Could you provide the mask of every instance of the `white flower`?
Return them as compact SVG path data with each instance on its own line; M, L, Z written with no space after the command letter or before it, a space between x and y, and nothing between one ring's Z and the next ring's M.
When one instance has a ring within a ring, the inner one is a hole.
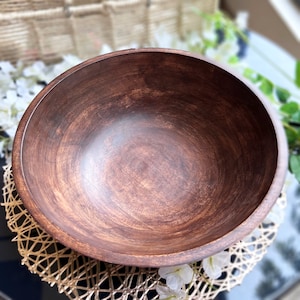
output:
M222 275L222 271L224 267L230 263L230 255L227 251L223 251L219 253L204 259L203 258L202 265L204 270L208 277L212 279L216 279L220 277Z
M15 72L16 69L15 68L10 62L6 61L0 61L0 69L1 73L6 74L6 75L11 73Z
M166 283L169 288L174 291L180 291L184 284L187 284L191 282L194 274L192 269L188 264L184 264L184 265L173 266L169 267L163 267L158 270L159 275L166 280Z
M14 123L12 125L5 129L5 132L13 139L15 135L17 128L18 125ZM9 145L9 150L11 150L11 146L9 143L8 147Z
M41 61L36 61L31 65L25 68L24 67L23 73L25 77L35 77L40 78L44 75L43 74L47 72L47 68L45 64Z
M74 55L69 54L64 56L63 55L63 60L61 63L55 64L52 71L49 75L52 75L49 77L53 77L50 79L53 79L62 73L74 66L82 62L78 57ZM49 83L49 78L48 81Z
M37 61L31 65L24 68L23 70L23 74L21 74L25 77L20 79L24 79L27 81L27 85L30 87L36 86L38 81L42 82L49 83L53 78L52 70L53 68L46 65L41 61Z
M28 93L28 90L30 86L29 81L24 78L20 78L16 80L16 91L18 95L22 96Z
M236 25L242 30L246 30L248 28L248 24L249 14L247 11L239 11L237 14L235 21Z
M1 72L0 73L0 99L4 97L7 90L15 88L15 85L10 75L9 74L5 74Z
M181 290L177 291L171 290L168 286L164 286L158 285L156 287L157 294L158 292L159 298L161 300L183 300L187 298L185 291Z
M18 94L16 90L8 90L6 93L6 98L2 100L2 105L0 105L0 109L1 108L4 110L10 111L13 117L16 113L16 110L23 110L28 106L28 102L25 102L24 104L24 100L23 98L18 96Z
M12 91L10 90L5 93L5 97L0 101L0 112L2 112L9 113L12 105L15 103L15 99L14 98L10 96L10 94L15 95L15 91Z
M8 134L10 138L14 137L18 124L22 116L28 105L31 100L32 96L26 92L27 94L23 97L18 96L17 90L8 90L5 95L5 97L1 99L0 104L0 121L1 119L0 127Z
M37 94L41 91L44 86L42 84L38 84L33 80L28 80L24 78L20 78L16 80L16 89L17 95L21 98L25 101L27 106Z
M68 54L63 56L63 61L66 65L73 66L77 65L77 64L81 63L81 61L77 56L70 54Z
M201 33L203 38L206 40L213 42L217 41L218 37L216 30L216 28L214 22L209 21L204 19L203 23L202 24L202 29Z

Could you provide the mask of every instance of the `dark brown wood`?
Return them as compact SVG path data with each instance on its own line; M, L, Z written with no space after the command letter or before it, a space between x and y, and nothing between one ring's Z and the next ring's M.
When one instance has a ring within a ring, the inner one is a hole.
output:
M281 192L287 166L287 147L284 133L276 113L256 90L228 71L200 57L182 51L153 49L141 49L116 52L91 59L73 68L57 78L36 97L20 122L13 149L13 172L18 192L29 211L41 226L61 243L86 255L109 262L122 264L154 267L179 264L199 260L224 249L251 232L264 218Z

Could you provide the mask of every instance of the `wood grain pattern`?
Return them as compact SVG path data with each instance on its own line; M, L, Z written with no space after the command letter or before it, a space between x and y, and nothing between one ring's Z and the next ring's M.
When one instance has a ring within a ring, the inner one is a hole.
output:
M253 230L266 215L281 192L287 166L287 150L285 136L277 116L257 91L229 72L202 58L182 51L155 49L142 49L116 52L91 59L71 69L57 78L44 89L31 104L20 123L13 147L13 172L17 189L29 211L41 226L62 243L84 254L101 260L122 264L153 267L178 264L198 260L224 249Z

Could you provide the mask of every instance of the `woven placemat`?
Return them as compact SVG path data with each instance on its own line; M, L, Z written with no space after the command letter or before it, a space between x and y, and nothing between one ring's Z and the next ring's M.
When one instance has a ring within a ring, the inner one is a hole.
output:
M160 299L155 290L157 285L162 285L163 282L158 274L158 269L152 268L140 268L132 266L123 266L99 261L80 254L64 246L55 240L38 225L25 208L16 190L13 178L11 166L6 166L4 174L4 186L3 191L4 201L3 205L5 209L8 228L15 234L13 241L17 243L18 250L22 258L22 262L31 272L39 275L43 281L47 282L52 286L57 286L59 293L65 293L69 299L93 299L97 300L138 299ZM229 248L230 264L224 267L222 276L217 279L209 279L203 270L201 261L193 264L195 275L189 287L189 294L188 299L214 299L221 291L228 291L237 285L241 284L244 278L263 257L268 247L275 239L279 224L275 222L264 222L256 228L252 234ZM286 203L286 196L283 192L275 204L280 211L284 210Z

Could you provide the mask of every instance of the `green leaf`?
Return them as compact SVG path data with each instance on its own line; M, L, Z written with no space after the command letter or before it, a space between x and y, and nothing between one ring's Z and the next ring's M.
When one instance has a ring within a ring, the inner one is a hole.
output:
M296 178L299 182L300 184L300 155L296 155L292 154L291 156L290 154L289 164L291 172L295 175Z
M285 127L285 131L288 142L288 143L290 146L294 145L297 141L298 137L298 133L297 130L290 126L289 127Z
M264 94L269 96L270 95L273 93L274 86L272 82L269 80L265 78L264 77L261 81L261 83L259 87L260 89Z
M234 64L239 62L239 58L236 56L231 56L229 60L228 61L229 64Z
M295 76L295 82L296 86L300 88L300 61L299 59L296 63Z
M296 113L297 111L298 113L299 108L299 104L296 102L289 102L281 106L280 111L286 114L291 116L292 115Z
M256 72L249 68L245 68L244 73L243 71L243 76L248 79L252 82L254 83L258 82L258 74Z
M298 111L291 116L291 121L294 123L296 123L300 125L300 111Z
M276 91L275 89L276 95L278 99L281 103L286 103L288 99L289 99L291 95L289 91L286 89L280 87L276 87Z

